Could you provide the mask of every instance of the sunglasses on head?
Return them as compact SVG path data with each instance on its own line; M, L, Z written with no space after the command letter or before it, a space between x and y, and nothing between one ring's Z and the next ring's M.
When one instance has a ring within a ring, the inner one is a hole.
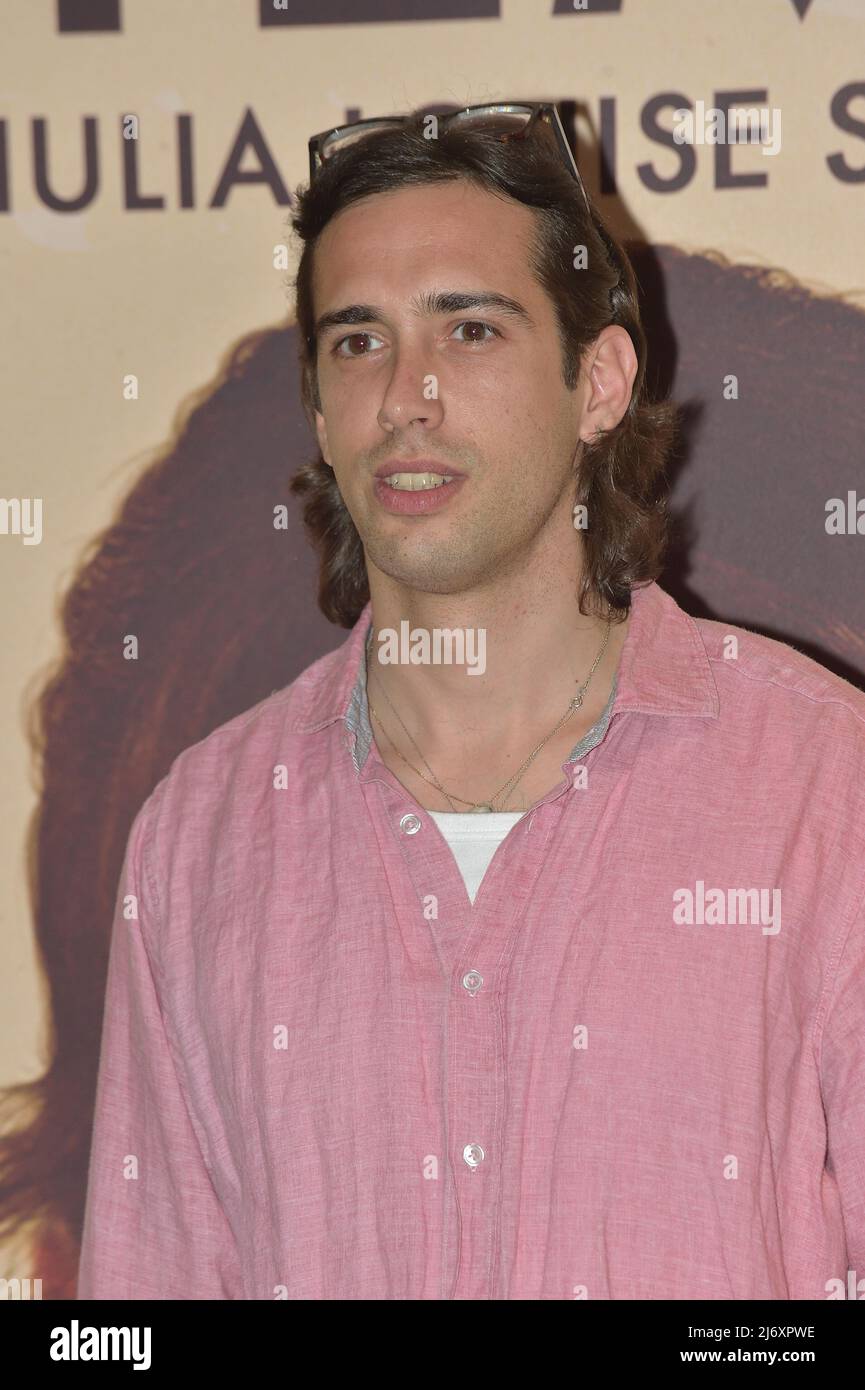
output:
M579 170L567 140L556 106L551 103L507 103L470 106L436 118L440 129L449 128L495 135L502 140L523 139L552 134L560 156L579 187L591 218L591 208ZM323 165L335 154L380 130L399 128L414 117L381 117L365 119L318 133L309 139L310 185L314 182Z

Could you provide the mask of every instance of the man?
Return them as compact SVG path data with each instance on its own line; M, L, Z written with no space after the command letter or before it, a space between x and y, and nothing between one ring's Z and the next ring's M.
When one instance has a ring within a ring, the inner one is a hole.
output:
M294 217L304 247L296 281L304 398L322 453L294 482L321 559L320 606L351 635L290 685L183 753L139 812L129 838L112 945L79 1288L82 1298L273 1299L819 1299L846 1295L850 1270L865 1274L865 696L789 647L724 623L689 618L658 585L664 538L663 470L675 416L645 397L645 350L631 265L587 201L552 108L513 108L363 125L312 140L312 182Z

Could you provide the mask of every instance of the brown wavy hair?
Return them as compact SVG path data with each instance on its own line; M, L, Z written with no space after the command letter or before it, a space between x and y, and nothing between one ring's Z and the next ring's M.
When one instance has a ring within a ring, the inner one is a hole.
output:
M372 133L328 159L309 188L298 188L291 226L303 245L295 281L303 408L311 427L319 404L316 360L317 352L312 285L314 252L320 235L335 215L360 199L406 187L462 179L534 209L538 217L531 252L531 270L554 304L561 342L563 379L568 389L576 389L583 353L609 324L624 327L632 340L639 365L629 405L619 424L580 449L576 471L576 501L586 505L589 527L580 533L583 544L583 574L578 601L579 611L626 617L632 586L658 578L662 570L668 535L666 465L678 431L678 408L670 401L650 401L646 381L647 353L634 270L624 246L612 236L589 198L590 214L578 185L549 139L503 140L492 134L444 126L433 140L424 135L425 111L405 116L403 125ZM352 628L370 595L362 543L332 473L320 452L292 478L292 491L302 499L304 528L319 556L318 606L332 623ZM587 269L574 269L574 251L579 244L587 248Z

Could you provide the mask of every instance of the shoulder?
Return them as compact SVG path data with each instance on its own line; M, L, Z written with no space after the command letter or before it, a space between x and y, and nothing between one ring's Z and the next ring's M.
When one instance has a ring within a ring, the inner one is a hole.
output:
M145 841L168 854L181 833L185 839L195 838L196 829L224 817L241 818L272 785L275 769L282 765L293 767L312 748L304 733L318 712L325 724L333 690L338 686L344 655L340 647L315 661L288 684L221 725L177 755L138 813Z
M865 749L865 692L831 671L790 644L730 623L702 618L692 618L708 657L723 705L725 697L772 711L779 719L803 721L809 726L821 721L846 732L853 745Z

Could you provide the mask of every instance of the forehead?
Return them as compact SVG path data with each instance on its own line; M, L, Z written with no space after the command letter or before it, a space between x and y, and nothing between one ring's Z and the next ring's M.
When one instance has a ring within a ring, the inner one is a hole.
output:
M316 312L331 307L331 301L350 291L353 299L370 298L375 283L379 299L385 290L393 294L415 291L423 281L466 287L493 283L501 291L522 287L525 294L542 293L533 278L529 261L530 246L535 230L535 216L529 208L507 197L500 197L463 179L401 189L371 196L349 206L331 219L318 241L314 257L313 283Z

